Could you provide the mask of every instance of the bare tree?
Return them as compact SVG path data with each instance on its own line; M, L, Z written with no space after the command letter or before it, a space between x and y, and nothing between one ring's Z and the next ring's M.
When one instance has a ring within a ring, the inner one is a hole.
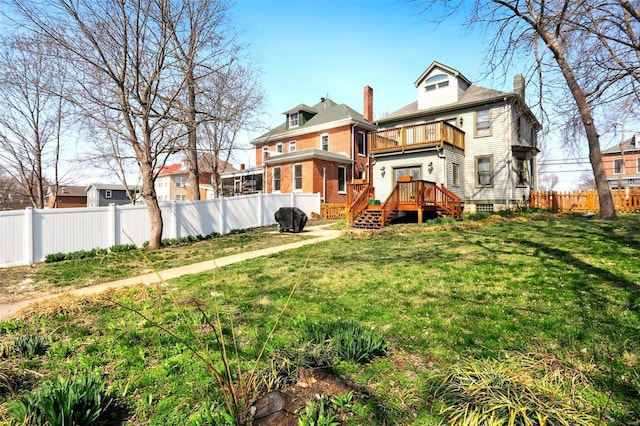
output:
M638 21L637 7L626 0L586 0L578 2L571 0L524 0L515 2L507 0L476 0L469 18L470 23L486 25L488 30L497 33L489 45L489 68L493 70L501 68L506 69L520 53L533 56L532 76L537 78L541 97L544 92L551 97L555 109L554 113L565 117L565 137L575 140L584 134L589 151L589 157L599 196L600 214L603 219L616 219L616 213L602 161L596 119L599 109L635 93L634 84L625 84L638 77L638 45L637 41ZM463 9L464 1L448 2L426 0L420 3L430 6L446 4L448 12ZM564 103L563 98L571 100L571 104Z
M219 196L221 165L228 163L234 150L238 145L237 139L241 130L254 129L259 125L257 115L261 110L263 102L263 95L258 85L254 70L235 63L217 73L210 76L206 80L208 89L201 96L202 109L207 109L211 118L203 123L204 132L198 142L199 150L208 154L202 157L207 169L212 171L212 183L215 198Z
M45 170L49 169L53 174L53 184L57 186L59 179L59 166L63 123L66 112L65 103L60 95L66 83L64 68L58 60L55 48L44 39L32 37L19 36L5 39L0 48L0 96L3 100L3 108L0 108L0 158L6 165L7 172L17 181L21 183L34 208L44 208L48 189L45 177Z
M224 74L229 65L237 59L236 53L240 48L233 43L234 38L229 28L226 27L228 10L231 4L225 0L219 1L185 0L181 2L170 2L165 11L164 19L170 30L170 37L176 62L184 80L184 92L180 98L182 114L180 120L186 128L186 165L188 169L188 181L191 200L200 200L199 181L198 128L212 120L218 120L215 114L201 98L206 97L205 93L210 89L205 84L212 75Z
M175 74L171 61L170 32L162 18L170 0L95 1L89 0L45 0L36 2L13 0L13 5L27 20L31 28L49 39L65 52L77 80L76 90L69 93L69 98L89 120L119 141L126 142L133 153L142 177L142 197L148 208L151 225L148 249L160 248L163 226L163 221L154 186L156 164L173 151L176 136L169 120L177 97L182 89L182 79Z
M590 171L586 171L582 173L581 174L578 179L578 189L583 190L592 190L596 189L596 185L595 180L593 175Z

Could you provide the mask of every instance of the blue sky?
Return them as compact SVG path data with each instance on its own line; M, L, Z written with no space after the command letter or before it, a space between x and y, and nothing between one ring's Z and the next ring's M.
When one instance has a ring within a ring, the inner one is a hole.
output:
M380 117L416 100L414 80L435 60L457 69L475 83L480 79L483 55L478 46L480 37L465 32L460 19L439 27L427 21L427 16L418 13L417 5L404 0L352 0L348 1L326 0L238 0L232 10L232 20L248 45L248 52L262 72L261 79L266 97L267 114L265 120L268 127L274 127L284 119L281 113L300 103L313 105L326 96L339 103L344 103L362 113L363 86L370 85L374 90L374 117Z

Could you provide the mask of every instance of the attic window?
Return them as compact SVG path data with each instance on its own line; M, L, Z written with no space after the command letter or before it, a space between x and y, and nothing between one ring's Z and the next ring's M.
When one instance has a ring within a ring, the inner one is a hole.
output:
M289 116L289 128L291 128L298 127L299 123L299 116L298 112L294 112L296 113L290 113Z
M432 76L425 80L425 91L431 91L449 86L449 82L447 74L438 74Z

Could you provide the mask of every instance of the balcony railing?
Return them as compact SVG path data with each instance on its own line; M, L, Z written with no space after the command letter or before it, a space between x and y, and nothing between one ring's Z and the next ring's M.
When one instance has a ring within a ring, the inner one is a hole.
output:
M372 153L402 151L421 148L436 147L442 148L445 144L464 150L465 138L465 133L460 129L444 121L434 122L381 130L369 133L370 148Z

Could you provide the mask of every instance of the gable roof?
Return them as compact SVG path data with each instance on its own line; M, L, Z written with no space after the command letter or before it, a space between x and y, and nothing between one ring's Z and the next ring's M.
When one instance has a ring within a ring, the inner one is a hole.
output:
M344 104L338 104L330 99L326 98L311 107L301 104L285 112L285 114L289 114L293 112L305 111L314 114L310 119L301 125L292 129L288 129L286 121L250 142L255 145L277 138L282 138L310 132L316 128L334 123L338 126L341 122L348 123L356 123L373 130L376 127L366 120L362 114Z
M213 165L217 161L218 173L232 172L237 170L231 164L223 160L216 158L212 153L203 153L198 158L198 168L200 173L213 173ZM184 164L185 163L175 163L162 166L157 176L187 175L188 171Z
M516 94L512 92L505 92L493 89L483 87L472 84L460 97L458 101L453 103L423 110L418 109L418 102L416 101L404 107L381 118L376 122L382 123L399 119L412 118L412 117L463 109L471 106L503 101L507 98L516 98Z
M640 133L638 133L623 141L622 146L622 151L619 143L618 143L602 151L602 154L620 154L624 149L624 152L629 152L640 151Z
M58 185L57 190L56 197L86 197L86 193L85 186L62 185ZM53 194L56 188L54 184L50 188L50 193Z
M428 75L435 69L438 68L452 75L457 78L461 79L469 85L473 84L468 79L457 70L440 63L435 60L418 78L414 83L417 88L424 79Z
M89 191L91 187L92 187L98 190L107 190L126 191L127 189L126 185L116 184L93 183L89 183L85 188L85 191ZM142 188L139 186L129 186L129 191L138 191Z

